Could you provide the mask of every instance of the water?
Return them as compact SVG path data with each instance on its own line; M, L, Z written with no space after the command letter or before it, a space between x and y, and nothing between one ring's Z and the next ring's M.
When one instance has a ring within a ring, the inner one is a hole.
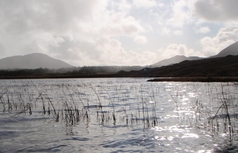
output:
M214 83L174 82L147 82L146 79L120 78L105 78L103 79L56 79L22 80L1 80L0 85L0 152L93 152L200 152L238 152L237 144L237 97L238 85L234 83Z

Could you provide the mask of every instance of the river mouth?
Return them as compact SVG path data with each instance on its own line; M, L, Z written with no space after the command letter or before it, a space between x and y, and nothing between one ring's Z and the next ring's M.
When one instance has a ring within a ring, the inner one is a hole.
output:
M0 138L2 143L0 144L1 152L237 152L237 100L238 86L233 83L210 83L188 82L149 82L145 79L141 79L125 78L121 79L113 78L107 79L104 78L100 79L66 79L12 80L3 80L0 84Z

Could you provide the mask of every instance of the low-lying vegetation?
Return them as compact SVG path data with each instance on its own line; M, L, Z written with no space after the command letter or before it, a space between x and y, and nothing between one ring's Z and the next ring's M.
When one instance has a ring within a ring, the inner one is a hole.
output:
M160 101L161 91L169 93L170 97L174 103L174 112L181 123L198 128L206 129L211 132L215 133L226 132L230 137L237 132L237 121L238 117L237 110L238 107L236 94L237 84L231 83L224 84L220 83L218 86L208 87L207 91L198 91L204 89L197 89L196 85L193 88L195 96L188 101L185 106L183 99L188 93L187 89L184 93L180 86L172 90L167 87L160 88L157 83L134 84L130 85L126 84L112 84L110 83L102 85L99 83L87 83L66 84L62 83L58 84L53 84L35 85L32 81L28 84L18 85L16 84L1 86L0 91L0 102L2 111L13 116L25 114L28 115L46 115L51 116L54 121L63 123L67 126L74 126L78 124L85 123L87 124L96 122L100 125L105 126L114 126L119 125L132 126L135 124L141 125L145 128L148 128L158 126L163 116L159 116L161 110ZM206 101L202 101L198 95L199 92L209 97ZM182 84L182 87L187 85Z
M48 115L52 116L55 121L64 123L68 126L73 126L84 122L88 123L92 120L96 120L101 125L111 124L114 125L123 123L128 126L137 123L142 123L146 127L150 127L158 125L158 118L156 115L155 101L152 99L156 97L148 97L150 93L146 93L146 89L141 89L143 94L141 98L140 93L134 93L138 94L131 97L127 86L104 87L99 85L95 86L91 84L69 85L60 84L55 86L56 90L48 91L51 89L39 89L32 81L30 85L16 86L7 86L1 88L0 102L2 107L2 111L10 114L13 116L24 114L31 115L35 114ZM149 94L143 98L144 94ZM135 92L139 91L140 89L136 89ZM47 88L52 88L52 86L48 86ZM140 87L131 87L134 88L142 88ZM149 99L151 103L147 103Z
M237 128L238 122L237 124L238 116L237 112L238 107L236 93L237 95L237 90L230 90L233 89L237 89L237 85L234 83L228 83L226 84L222 83L218 87L214 87L203 93L210 98L206 101L202 101L198 99L190 102L192 104L188 107L182 106L180 101L181 97L177 95L171 95L176 107L175 111L178 115L181 122L200 129L206 129L214 134L225 133L232 139L233 134L237 133L238 127Z

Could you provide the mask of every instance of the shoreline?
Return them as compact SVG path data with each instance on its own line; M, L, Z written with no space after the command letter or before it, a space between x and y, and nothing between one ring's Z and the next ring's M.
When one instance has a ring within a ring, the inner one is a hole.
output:
M157 78L149 80L147 81L150 82L161 82L165 81L170 82L238 82L238 77L160 77L162 78Z
M122 76L114 74L99 74L97 75L83 75L79 76L75 75L54 75L28 76L0 76L0 80L4 80L19 79L54 79L81 78L148 78L149 80L146 81L150 82L238 82L238 76L230 77L232 76L220 77L153 77L149 76L151 77L144 76L146 77L140 76ZM152 78L154 78L155 79L150 79Z

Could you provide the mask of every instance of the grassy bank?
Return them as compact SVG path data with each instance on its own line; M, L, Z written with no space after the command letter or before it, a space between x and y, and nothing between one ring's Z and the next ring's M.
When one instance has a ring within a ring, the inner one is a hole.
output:
M155 78L147 81L152 82L160 82L165 81L182 82L238 82L238 77L163 77L159 78Z

